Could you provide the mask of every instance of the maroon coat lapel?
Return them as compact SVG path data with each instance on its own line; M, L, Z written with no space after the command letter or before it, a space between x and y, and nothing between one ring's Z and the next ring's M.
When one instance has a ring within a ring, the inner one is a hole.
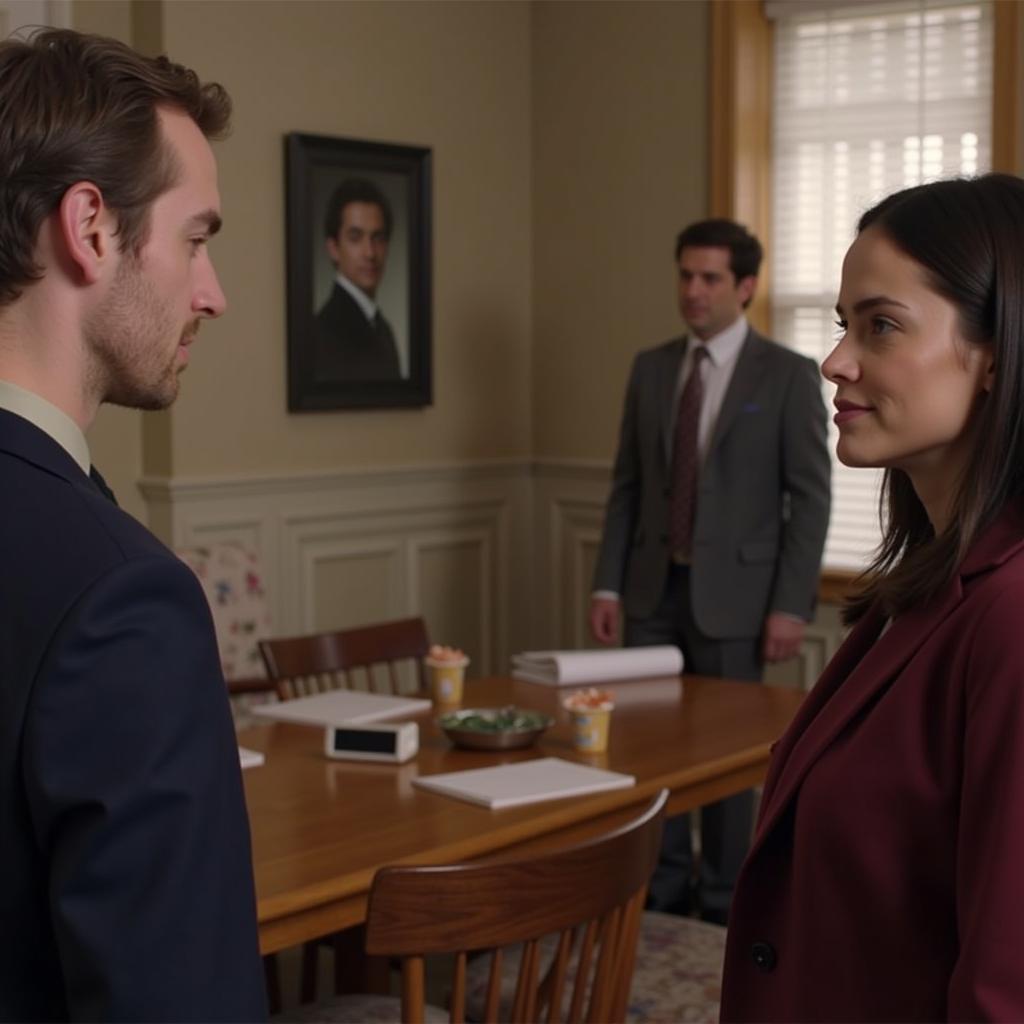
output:
M876 609L868 613L846 639L811 692L775 750L763 793L761 814L751 853L760 845L799 788L809 769L867 702L892 683L920 647L963 600L965 587L972 578L1006 561L1024 546L1024 498L1014 498L970 550L957 575L937 598L925 606L904 612L879 639L885 619Z
M752 851L771 829L795 794L813 764L865 705L894 680L919 648L939 625L959 605L963 595L960 579L956 577L940 596L926 607L906 612L878 639L884 620L880 612L872 611L851 633L819 680L777 749L763 795L762 812Z

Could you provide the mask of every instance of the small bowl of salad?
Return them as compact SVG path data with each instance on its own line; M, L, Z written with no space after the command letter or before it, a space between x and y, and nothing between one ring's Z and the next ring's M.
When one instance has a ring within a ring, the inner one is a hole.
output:
M438 725L454 745L470 749L491 750L506 750L530 747L553 724L554 719L540 712L509 706L499 708L484 708L462 709L442 715L436 720Z

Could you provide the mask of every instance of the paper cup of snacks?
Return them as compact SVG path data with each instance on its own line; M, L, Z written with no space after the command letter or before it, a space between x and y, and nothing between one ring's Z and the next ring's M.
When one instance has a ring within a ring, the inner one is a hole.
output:
M607 751L611 711L614 707L612 695L606 691L590 688L570 694L563 701L563 707L570 713L573 723L575 745L578 750L590 753L599 753Z
M432 696L435 703L445 705L458 704L462 702L465 670L469 663L469 658L460 649L439 645L432 645L424 661L428 669Z

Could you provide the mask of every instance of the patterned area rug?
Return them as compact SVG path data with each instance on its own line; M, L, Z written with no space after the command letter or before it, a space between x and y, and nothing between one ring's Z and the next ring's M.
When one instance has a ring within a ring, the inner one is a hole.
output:
M694 919L652 912L643 915L638 945L636 965L626 1019L637 1024L718 1024L726 928Z

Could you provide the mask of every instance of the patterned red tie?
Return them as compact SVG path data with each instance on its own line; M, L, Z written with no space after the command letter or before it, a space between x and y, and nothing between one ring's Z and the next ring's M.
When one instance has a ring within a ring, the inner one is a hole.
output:
M700 370L703 359L708 355L706 346L694 346L692 369L680 396L673 449L672 468L672 485L670 501L670 537L671 553L690 559L695 518L699 458L698 443L700 412L703 399L703 383Z

